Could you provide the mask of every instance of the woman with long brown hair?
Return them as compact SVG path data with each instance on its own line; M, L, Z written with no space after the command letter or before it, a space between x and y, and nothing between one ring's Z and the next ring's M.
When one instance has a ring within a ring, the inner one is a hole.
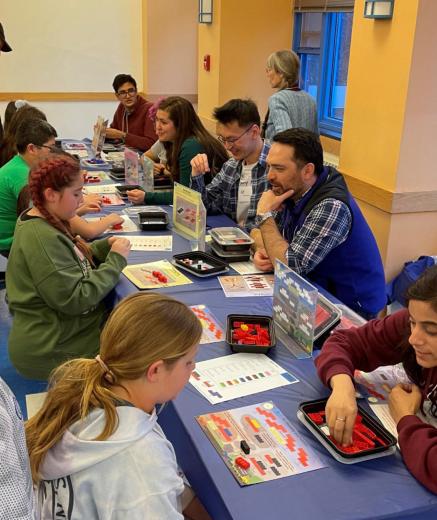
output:
M427 418L435 424L437 412L437 266L432 266L407 290L408 308L379 320L373 320L361 327L336 332L327 340L315 362L321 380L333 390L326 407L327 421L331 435L342 445L350 445L357 411L353 374L355 369L371 372L380 366L402 364L411 383L397 385L391 389L389 396L390 413L397 426L400 450L406 465L413 475L432 492L437 494L437 428L427 422ZM415 416L417 412L422 412L422 417Z
M173 180L186 186L191 186L191 159L200 153L206 153L213 173L219 171L223 163L229 159L228 155L222 144L209 133L203 125L190 102L184 98L176 96L172 96L162 100L159 104L155 119L156 130L159 140L164 144L167 158L167 168L170 172ZM146 193L141 190L132 190L127 192L129 200L134 203L161 204L171 204L174 195L170 192L160 193ZM210 178L204 181L209 182Z
M186 384L195 366L195 357L202 328L198 319L186 305L166 295L150 293L136 293L123 300L113 311L102 332L99 355L92 359L78 359L67 362L54 371L50 379L49 391L42 407L26 424L26 434L33 480L39 486L39 503L42 520L51 519L62 513L71 520L88 519L183 519L182 510L186 518L201 519L209 518L201 505L185 487L179 472L174 451L157 422L156 406L176 397Z
M82 201L83 178L78 162L71 158L60 156L47 159L30 173L29 190L34 206L22 214L18 220L6 272L6 282L9 308L13 315L13 321L8 343L10 359L16 368L23 376L34 379L46 379L52 369L67 359L80 356L93 356L98 349L99 329L107 312L102 300L117 283L130 249L130 242L123 238L112 238L95 241L89 246L79 237L73 235L69 223Z

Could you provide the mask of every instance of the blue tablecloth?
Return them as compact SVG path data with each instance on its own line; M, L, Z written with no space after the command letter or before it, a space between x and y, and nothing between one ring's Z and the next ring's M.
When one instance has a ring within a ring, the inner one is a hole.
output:
M437 497L426 490L408 472L398 451L395 455L352 465L344 465L334 460L298 421L296 415L299 403L325 396L329 393L318 380L312 359L295 359L283 346L279 345L271 354L271 358L299 378L299 383L219 404L213 406L189 384L174 402L168 403L159 416L159 421L169 439L173 444L180 464L201 500L215 520L296 519L330 519L341 520L386 518L428 520L437 518ZM247 487L240 487L196 422L195 416L213 411L219 411L261 402L272 399L326 464L327 468ZM216 278L202 279L191 277L195 283L174 288L161 289L190 305L204 303L209 307L217 319L225 326L227 313L271 314L272 298L226 298ZM173 254L189 250L189 242L174 234L173 253L133 253L129 260L130 264L169 257ZM231 354L229 347L223 342L199 346L198 361ZM123 275L115 290L117 301L137 289ZM211 227L233 224L230 220L222 216L207 219Z

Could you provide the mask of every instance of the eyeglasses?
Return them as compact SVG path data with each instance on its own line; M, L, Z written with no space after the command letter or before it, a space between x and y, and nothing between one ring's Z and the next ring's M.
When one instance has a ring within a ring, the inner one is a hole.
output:
M136 88L130 88L126 90L121 90L117 92L117 96L121 98L125 98L129 96L133 96L136 92Z
M247 128L240 136L236 137L224 138L225 137L219 135L217 138L222 144L231 146L235 143L242 137L251 130L254 125L253 123L252 125Z
M50 150L50 151L55 153L61 151L59 150L63 151L60 148L54 145L40 145L37 147L42 148L46 148Z

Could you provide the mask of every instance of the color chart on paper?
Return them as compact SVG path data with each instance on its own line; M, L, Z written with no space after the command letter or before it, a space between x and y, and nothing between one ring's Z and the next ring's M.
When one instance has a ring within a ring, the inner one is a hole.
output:
M318 469L325 467L312 449L303 443L297 432L274 403L270 401L216 413L201 415L196 418L199 424L214 446L217 451L240 485L249 485L264 482ZM243 469L236 461L243 458L248 468ZM244 453L241 448L241 441L245 441L248 449Z
M286 371L279 365L263 354L240 353L229 355L197 363L189 381L210 403L214 404L276 388L298 382L298 379Z
M190 308L198 318L202 325L202 335L199 344L206 344L216 342L223 341L225 334L222 328L207 306L201 304L199 305L190 306Z

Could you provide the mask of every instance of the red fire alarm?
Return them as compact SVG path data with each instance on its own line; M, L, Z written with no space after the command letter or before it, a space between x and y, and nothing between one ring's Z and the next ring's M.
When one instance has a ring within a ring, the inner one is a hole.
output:
M205 71L210 71L210 62L211 58L209 54L205 55L204 54L203 63L203 67Z

